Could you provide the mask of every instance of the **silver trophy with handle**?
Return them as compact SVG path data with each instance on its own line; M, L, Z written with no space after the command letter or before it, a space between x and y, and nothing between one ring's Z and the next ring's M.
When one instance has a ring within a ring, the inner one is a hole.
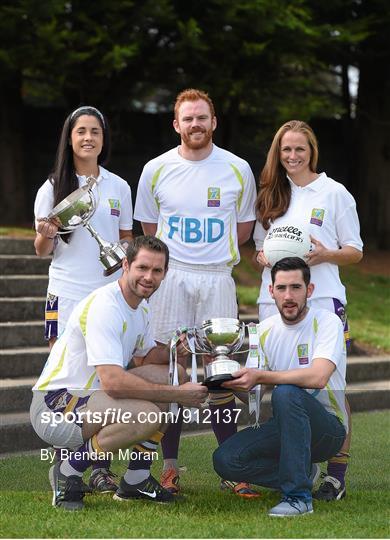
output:
M204 321L200 328L195 328L194 333L195 343L198 350L203 354L207 354L212 357L212 361L204 365L205 373L204 383L210 391L226 390L219 387L222 383L233 379L232 374L240 369L240 364L229 356L240 349L245 337L245 324L237 319L229 318L216 318Z
M89 222L90 218L95 214L98 202L93 189L97 182L95 177L89 176L86 184L69 194L65 199L55 206L46 219L52 221L62 229L58 234L67 234L79 227L84 226L90 233L99 245L100 255L100 261L104 268L104 275L108 276L115 272L121 268L123 259L126 255L126 251L120 242L109 242L101 238Z

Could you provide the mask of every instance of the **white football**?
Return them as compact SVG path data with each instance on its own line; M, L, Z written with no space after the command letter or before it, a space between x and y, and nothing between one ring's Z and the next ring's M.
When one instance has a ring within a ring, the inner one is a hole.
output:
M271 266L280 260L286 257L298 257L304 260L304 255L310 251L311 247L310 236L308 231L304 226L296 224L286 224L284 225L274 226L268 233L264 241L263 248L264 254Z

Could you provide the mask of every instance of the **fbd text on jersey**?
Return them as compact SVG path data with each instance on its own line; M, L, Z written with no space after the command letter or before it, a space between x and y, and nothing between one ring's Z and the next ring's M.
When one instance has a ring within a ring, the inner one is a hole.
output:
M213 243L219 240L224 235L224 223L222 220L215 218L207 218L201 219L190 217L171 216L168 220L169 229L168 238L172 239L174 235L179 235L181 239L184 243L199 243L197 242Z

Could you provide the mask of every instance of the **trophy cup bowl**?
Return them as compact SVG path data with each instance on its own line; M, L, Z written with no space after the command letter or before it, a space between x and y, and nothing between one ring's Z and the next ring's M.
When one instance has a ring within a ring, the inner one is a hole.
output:
M109 242L101 238L100 236L89 223L90 218L94 215L98 204L93 190L96 180L93 176L87 179L87 184L74 191L54 207L46 219L51 220L62 229L58 234L67 234L79 227L84 226L96 240L99 246L100 254L100 260L104 268L104 275L108 276L115 272L121 268L123 259L126 255L124 247L118 242Z
M87 184L71 193L57 205L53 209L47 217L55 222L64 231L59 231L59 234L67 234L81 225L84 225L94 215L96 208L96 200L89 185Z
M201 327L196 329L194 333L196 346L203 353L211 355L213 359L210 363L205 365L205 379L203 384L207 386L210 391L226 391L219 386L224 382L233 379L232 373L239 370L240 366L239 362L232 360L229 356L238 350L241 346L244 340L245 334L245 324L236 319L230 318L215 318L203 322Z

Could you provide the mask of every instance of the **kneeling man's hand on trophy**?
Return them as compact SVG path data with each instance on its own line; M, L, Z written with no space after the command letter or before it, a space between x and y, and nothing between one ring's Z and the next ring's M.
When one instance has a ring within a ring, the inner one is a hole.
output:
M180 395L177 400L180 404L191 407L200 407L203 402L205 402L208 395L208 389L200 383L187 382L176 388L180 391Z

